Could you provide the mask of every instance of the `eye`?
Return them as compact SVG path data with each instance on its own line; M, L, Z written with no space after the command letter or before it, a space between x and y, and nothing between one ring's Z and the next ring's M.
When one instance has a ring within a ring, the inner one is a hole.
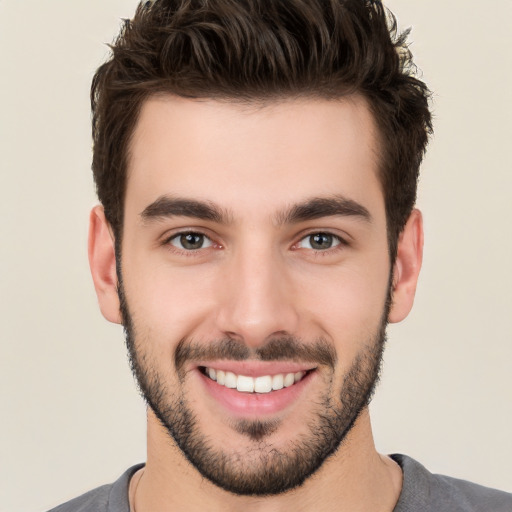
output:
M332 234L319 232L320 233L313 233L301 239L297 245L298 248L311 249L317 251L321 251L330 249L339 245L342 243L340 238Z
M184 233L180 233L176 235L169 239L168 243L177 248L183 250L189 251L193 251L209 247L213 245L211 240L205 235L200 233L194 232L186 232Z

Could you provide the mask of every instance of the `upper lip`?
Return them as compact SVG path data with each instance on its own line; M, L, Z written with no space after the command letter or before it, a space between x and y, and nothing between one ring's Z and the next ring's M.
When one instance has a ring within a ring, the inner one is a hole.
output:
M196 367L202 367L231 372L237 375L241 375L253 377L301 372L305 372L316 368L315 364L310 363L287 361L266 362L262 361L241 361L220 360L216 361L202 361L196 364Z

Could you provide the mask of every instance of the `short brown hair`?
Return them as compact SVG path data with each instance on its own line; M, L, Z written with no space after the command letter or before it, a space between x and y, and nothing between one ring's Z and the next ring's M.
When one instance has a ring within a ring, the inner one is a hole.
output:
M363 94L370 106L380 134L380 176L385 198L390 256L394 260L399 236L415 203L419 167L432 129L428 88L416 76L411 54L406 45L406 33L398 35L394 16L376 0L154 0L140 3L133 20L125 20L120 34L112 46L112 57L99 68L93 80L91 93L94 149L92 166L98 195L118 242L122 234L129 143L143 102L153 94L168 93L189 98L214 98L245 102L264 101L289 97L305 97L333 99L356 93Z

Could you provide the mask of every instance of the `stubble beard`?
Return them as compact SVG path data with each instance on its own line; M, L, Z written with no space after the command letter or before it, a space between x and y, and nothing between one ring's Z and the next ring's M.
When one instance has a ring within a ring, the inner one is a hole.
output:
M252 441L250 450L228 453L215 447L213 442L203 433L183 391L179 394L170 390L156 370L143 346L151 340L136 340L136 329L129 311L121 280L118 290L130 364L142 396L187 459L203 476L219 487L236 495L266 496L284 493L303 484L305 480L316 472L328 458L338 450L361 413L370 402L379 379L386 334L387 319L391 300L389 293L377 332L368 340L361 341L363 347L344 377L340 392L334 393L332 382L318 401L307 425L307 432L290 441L286 449L274 447L270 437L280 426L280 421L240 420L232 423L232 428ZM239 342L226 340L221 349L226 359L232 353L232 359L244 359L248 349L240 348ZM297 346L297 341L289 337L273 340L274 352L280 353L280 344ZM325 353L327 341L320 340L310 346L319 353ZM186 350L193 351L187 340L182 340L179 345ZM175 353L175 363L180 359Z

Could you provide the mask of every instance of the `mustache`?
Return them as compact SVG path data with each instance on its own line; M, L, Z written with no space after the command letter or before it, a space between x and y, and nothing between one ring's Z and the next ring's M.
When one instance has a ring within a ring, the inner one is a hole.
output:
M229 360L244 361L248 360L271 361L289 361L314 363L327 366L334 370L337 360L337 355L333 345L324 338L320 338L310 343L305 343L293 336L281 336L270 339L265 345L254 349L247 346L241 341L230 338L223 339L201 344L184 338L179 342L176 348L174 358L175 365L178 372L183 371L185 364L192 361L203 360Z

